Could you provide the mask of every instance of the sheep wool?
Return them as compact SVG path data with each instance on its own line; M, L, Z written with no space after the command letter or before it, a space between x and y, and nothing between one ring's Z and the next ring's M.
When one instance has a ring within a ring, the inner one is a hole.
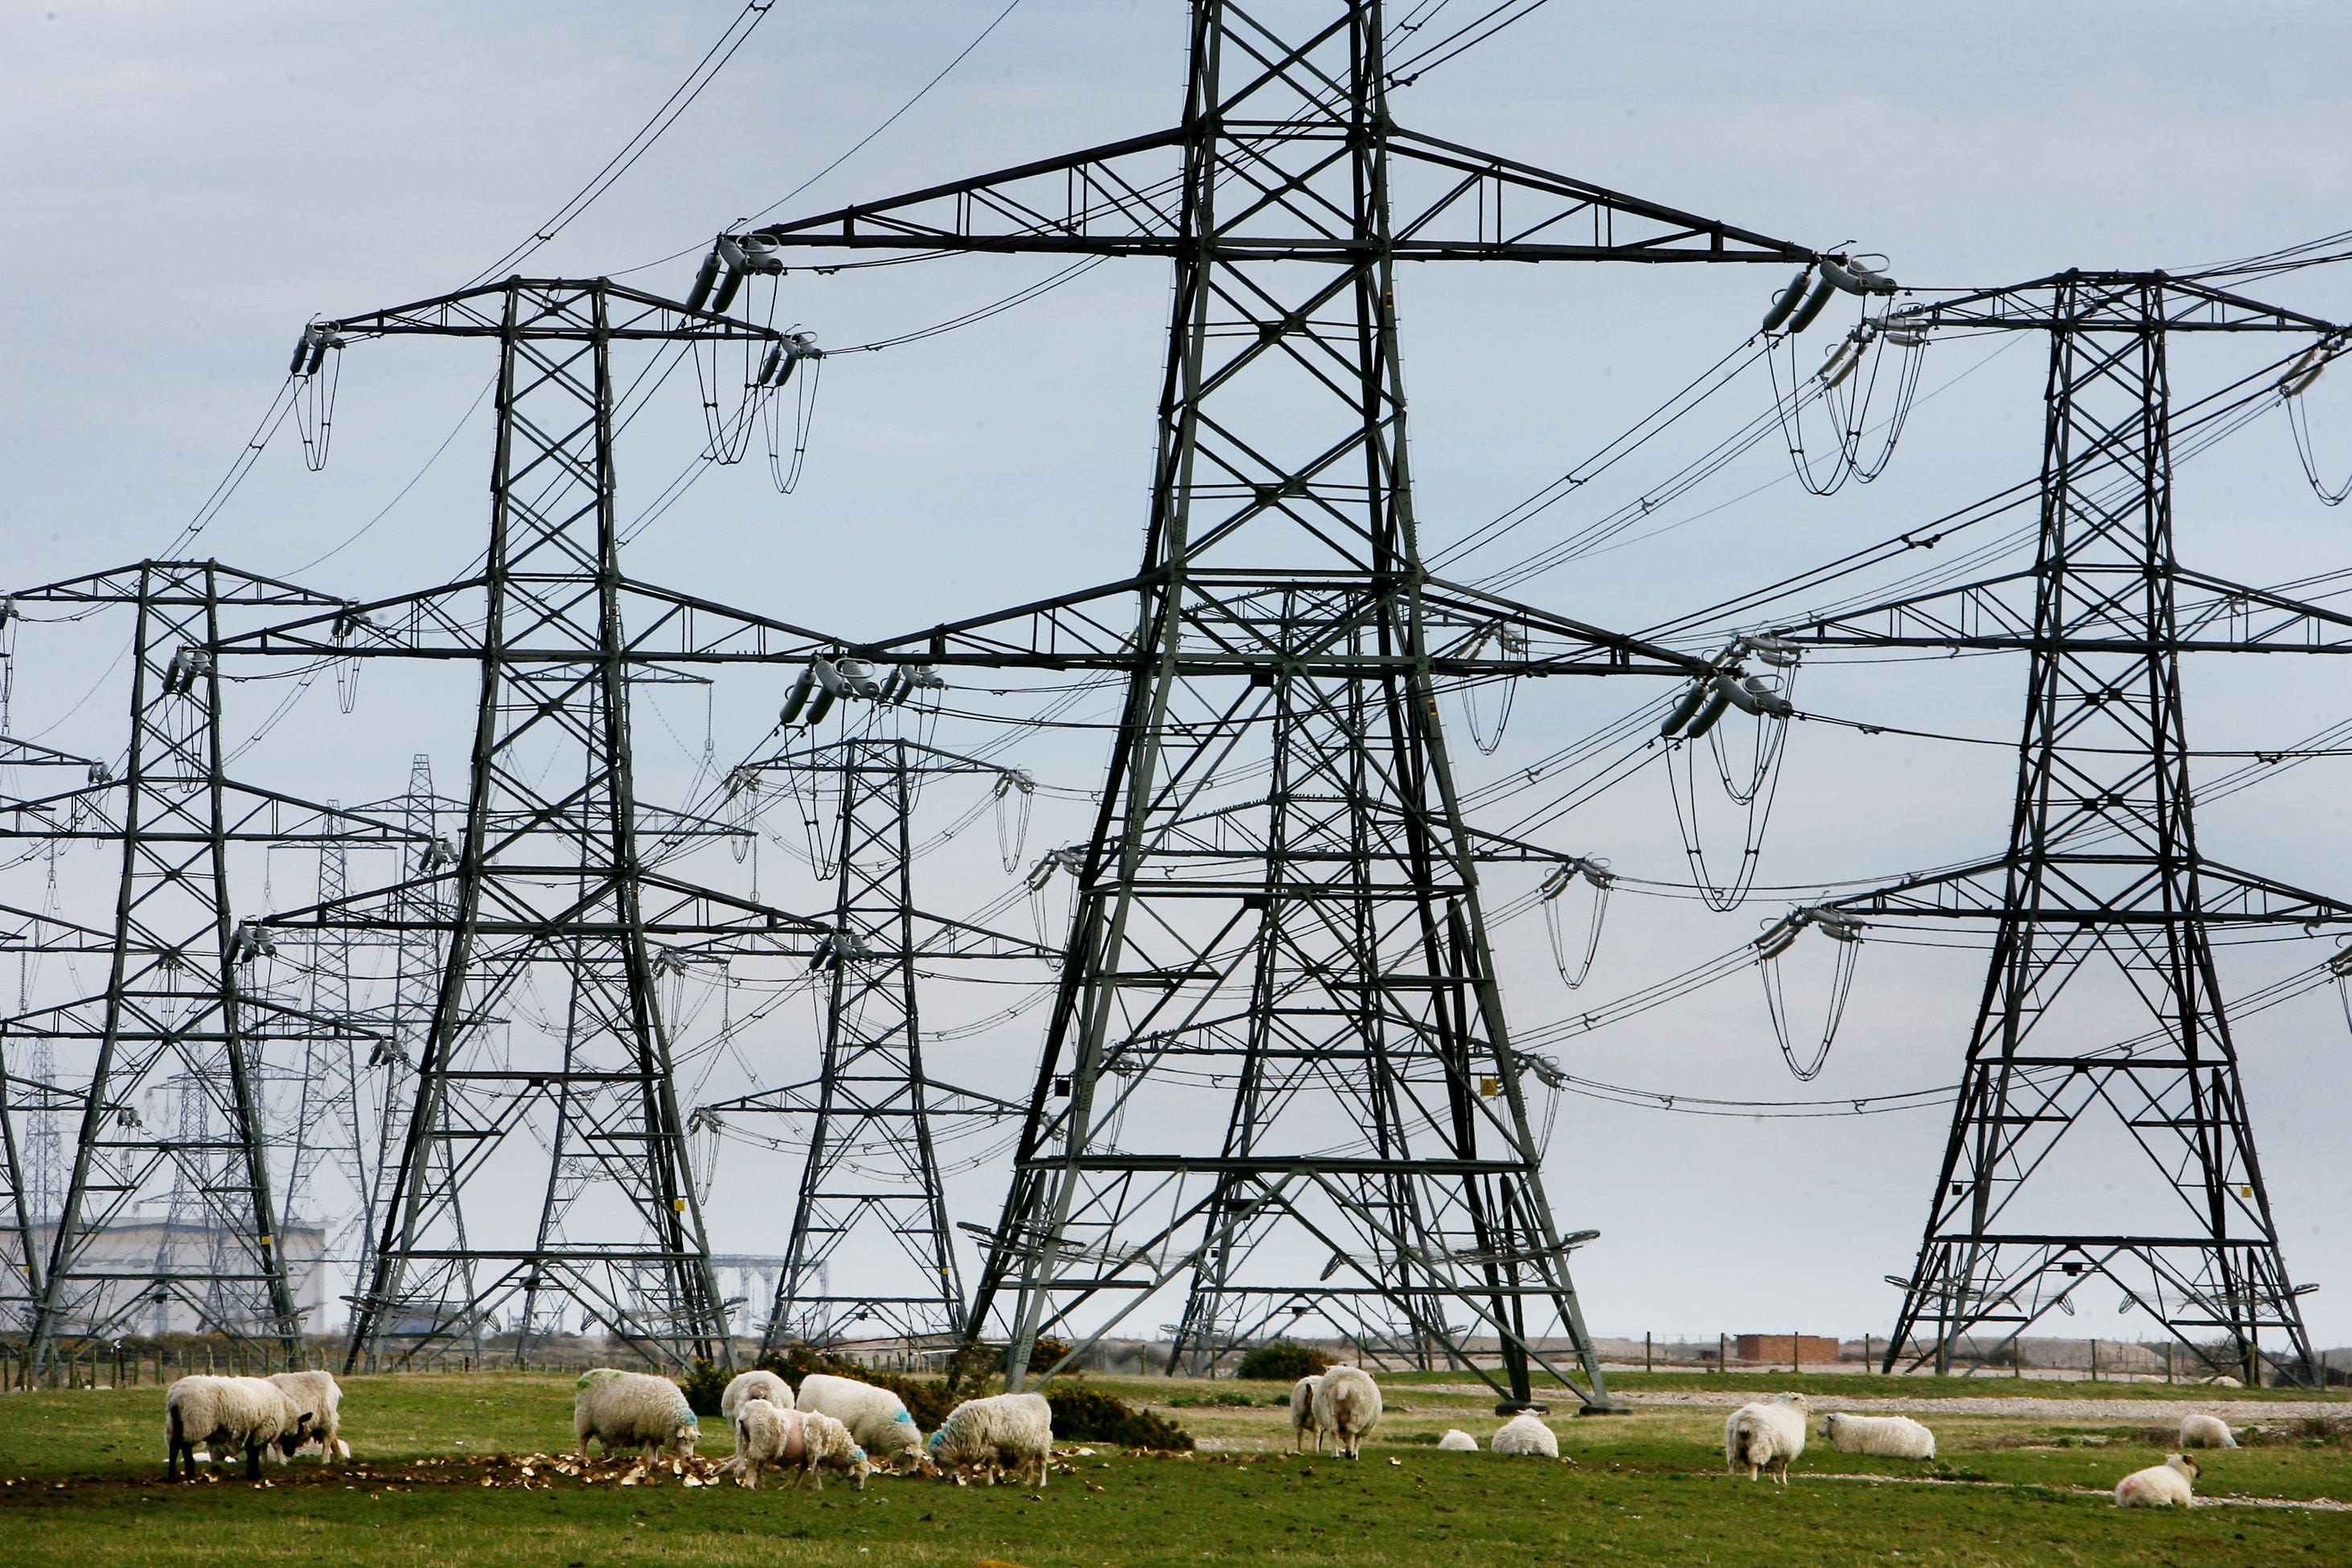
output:
M311 1416L305 1449L312 1443L319 1444L321 1465L352 1457L349 1446L340 1436L339 1414L341 1388L331 1373L322 1370L275 1373L268 1380L280 1388Z
M734 1422L741 1405L747 1401L766 1401L780 1410L789 1410L794 1408L794 1396L792 1389L780 1375L765 1370L754 1370L742 1373L730 1381L722 1394L721 1415L730 1424Z
M196 1447L225 1457L229 1449L244 1449L247 1479L260 1479L262 1450L273 1445L288 1458L306 1441L310 1417L286 1391L268 1379L197 1374L177 1379L167 1392L167 1479L178 1478L184 1459L186 1479L195 1479Z
M1543 1421L1530 1412L1521 1412L1498 1429L1490 1441L1491 1451L1500 1455L1559 1458L1558 1436Z
M2191 1413L2181 1417L2179 1437L2179 1446L2184 1449L2195 1447L2234 1447L2238 1446L2227 1422L2221 1417L2208 1414Z
M1440 1439L1436 1446L1441 1451L1454 1452L1478 1452L1478 1446L1475 1438L1460 1429L1449 1429Z
M647 1373L600 1368L584 1373L575 1384L574 1424L577 1453L584 1459L591 1438L602 1444L608 1457L625 1449L639 1449L649 1457L662 1453L690 1459L699 1437L698 1422L679 1386L669 1379Z
M817 1373L803 1379L795 1401L797 1408L823 1413L844 1424L858 1444L877 1461L890 1460L901 1456L920 1457L925 1440L899 1396L890 1391L850 1378Z
M1725 1423L1725 1448L1727 1468L1735 1473L1745 1467L1752 1482L1762 1468L1771 1468L1779 1483L1787 1485L1789 1463L1803 1452L1811 1405L1805 1394L1785 1392L1767 1400L1740 1406Z
M1008 1468L1017 1481L1034 1466L1038 1488L1045 1486L1052 1444L1051 1406L1041 1394L1024 1393L995 1395L964 1402L954 1408L929 1441L929 1458L942 1467L971 1465L986 1467L992 1485L1000 1468Z
M1328 1433L1336 1437L1340 1454L1351 1459L1359 1458L1363 1437L1378 1426L1382 1414L1382 1397L1377 1383L1359 1367L1340 1366L1327 1372L1318 1381L1312 1398L1313 1416L1318 1434L1318 1451L1322 1434Z
M2181 1454L2169 1455L2164 1464L2132 1472L2116 1484L2115 1500L2119 1507L2193 1507L2193 1482L2201 1470L2195 1460Z
M781 1407L765 1399L745 1399L734 1418L737 1449L727 1468L745 1472L747 1486L758 1489L764 1468L771 1467L792 1469L795 1488L805 1479L814 1478L816 1489L823 1489L823 1471L830 1468L848 1477L860 1491L873 1467L844 1425L820 1413Z
M1314 1393L1319 1378L1310 1374L1297 1380L1289 1395L1290 1416L1293 1432L1294 1451L1302 1451L1308 1435L1314 1436L1317 1451L1320 1451L1324 1433L1316 1425L1313 1410Z
M1874 1416L1838 1412L1825 1416L1825 1435L1838 1452L1907 1459L1932 1459L1937 1456L1936 1437L1930 1429L1916 1420L1902 1415Z

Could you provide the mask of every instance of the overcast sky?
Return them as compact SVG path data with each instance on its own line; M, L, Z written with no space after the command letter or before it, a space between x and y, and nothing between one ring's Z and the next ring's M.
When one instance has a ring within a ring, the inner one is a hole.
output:
M734 4L16 5L0 13L1 577L13 586L161 551L197 512L276 394L303 321L445 291L534 231L642 122L723 28ZM1394 98L1403 123L1804 243L1881 251L1906 285L1991 285L2077 266L2190 268L2352 226L2345 145L2352 15L2332 4L1555 5ZM1022 309L918 345L828 362L802 489L779 498L757 460L710 475L644 537L632 571L809 625L879 635L1128 573L1139 549L1169 279L1161 266L1108 265ZM1548 1171L1562 1223L1603 1233L1578 1259L1590 1320L1603 1333L1885 1332L1911 1258L1946 1129L1941 1110L1807 1121L1698 1117L1568 1097L1559 1107ZM1745 339L1786 269L1555 268L1408 275L1400 288L1421 517L1431 538L1457 538L1564 470ZM1002 0L883 5L785 0L667 139L530 267L683 293L711 232L797 187L898 109L1003 9ZM1628 630L1897 531L2032 473L2041 433L2042 344L1977 340L1927 351L1920 405L1885 479L1811 499L1770 443L1664 516L1664 532L1534 581L1522 597ZM366 597L455 575L480 536L488 358L469 345L404 343L347 353L331 464L308 474L288 427L194 551L316 584ZM1998 850L2007 835L2021 663L1808 669L1805 708L1990 742L1961 746L1798 726L1763 853L1765 883L1876 877ZM1025 0L920 104L782 210L804 212L1159 127L1178 111L1183 7ZM1751 973L1557 1052L1591 1079L1725 1100L1865 1096L1951 1082L1982 975L1982 954L1869 943L1831 1066L1809 1087L1784 1071ZM2243 1024L2247 1083L2289 1264L2322 1342L2352 1341L2352 1171L2340 1144L2351 1076L2344 1007L2326 989ZM2267 583L2352 563L2352 517L2315 501L2276 415L2182 468L2178 510L2183 557L2227 577ZM453 787L464 758L462 696L387 667L371 669L353 719L319 693L248 763L289 788L351 800L394 793L422 750ZM1785 906L1619 898L1587 987L1566 990L1531 920L1502 936L1511 1015L1522 1031L1633 990L1742 942ZM1050 263L980 259L786 282L781 310L839 348L947 319L1044 277ZM2216 805L2200 822L2210 854L2309 886L2352 892L2339 761L2326 760ZM2188 677L2191 741L2215 749L2283 745L2344 716L2347 680L2332 661L2204 659ZM1685 875L1685 849L1656 770L1548 831L1550 842L1660 879ZM96 752L120 744L84 647L44 656L26 635L10 726ZM1649 698L1592 684L1527 695L1492 760L1464 748L1466 776L1497 777ZM1744 383L1608 491L1549 513L1529 549L1633 496L1767 405ZM689 389L676 389L623 450L625 504L640 504L692 463L701 427ZM683 781L709 728L722 755L757 740L776 692L667 711ZM2322 463L2352 468L2352 375L2337 372L2311 398ZM2352 319L2352 279L2321 268L2254 289L2334 320ZM2225 988L2242 992L2326 955L2305 941L2224 955ZM2249 366L2237 344L2177 345L2174 386L2192 396ZM1003 888L992 844L941 872L940 904L973 908ZM1051 782L1083 787L1102 759L1092 740L1037 744L1027 756ZM782 1250L740 1194L715 1205L723 1248ZM1828 956L1802 947L1788 975L1799 1012L1816 1014ZM1017 1086L1023 1045L1000 1036L996 1058L947 1069ZM994 1168L958 1183L958 1218L994 1214ZM2132 1333L2089 1310L2074 1331Z

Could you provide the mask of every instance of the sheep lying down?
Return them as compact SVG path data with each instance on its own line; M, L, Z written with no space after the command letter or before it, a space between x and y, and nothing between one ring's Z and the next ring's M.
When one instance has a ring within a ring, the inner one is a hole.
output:
M1899 1415L1874 1416L1835 1412L1825 1416L1825 1434L1838 1452L1879 1457L1923 1460L1936 1458L1936 1437L1929 1428L1910 1417Z
M2193 1482L2201 1471L2198 1462L2183 1454L2173 1454L2163 1464L2130 1473L2116 1485L2116 1503L2121 1507L2193 1507Z

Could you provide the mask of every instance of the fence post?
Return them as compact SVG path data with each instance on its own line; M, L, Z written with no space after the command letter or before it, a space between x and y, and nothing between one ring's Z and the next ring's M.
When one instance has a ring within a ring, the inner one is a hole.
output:
M1727 1335L1718 1334L1718 1373L1727 1371Z
M1654 1364L1653 1337L1651 1332L1645 1331L1644 1342L1645 1373L1654 1373Z
M2097 1341L2094 1336L2089 1342L2089 1370L2090 1381L2096 1383L2099 1379L2098 1371Z

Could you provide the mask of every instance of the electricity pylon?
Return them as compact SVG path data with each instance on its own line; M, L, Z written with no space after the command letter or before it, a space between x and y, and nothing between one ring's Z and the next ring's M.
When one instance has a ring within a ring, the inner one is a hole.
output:
M1698 673L1698 660L1432 578L1423 563L1412 500L1394 285L1400 261L1816 262L1810 249L1403 129L1388 110L1383 9L1373 0L1260 8L1195 0L1182 118L1173 127L1077 153L723 237L716 254L733 275L779 270L793 248L1155 257L1173 262L1174 291L1145 556L1135 579L855 651L876 661L1119 671L1126 691L1102 809L1080 859L1064 973L1004 1206L973 1296L972 1332L1009 1297L1008 1385L1022 1387L1041 1332L1087 1345L1172 1288L1191 1290L1194 1318L1220 1345L1314 1320L1388 1351L1467 1363L1474 1335L1499 1345L1507 1401L1528 1402L1532 1362L1596 1407L1607 1397L1568 1269L1573 1237L1555 1220L1491 959L1476 872L1480 843L1462 816L1435 700L1442 681L1503 674ZM1533 1315L1553 1316L1572 1353L1541 1352ZM1497 626L1527 632L1526 654L1491 652Z
M2008 1342L2098 1284L2221 1370L2249 1371L2263 1354L2298 1378L2313 1366L2300 1309L2282 1257L2210 943L2212 931L2352 920L2352 905L2213 861L2198 847L2179 661L2185 652L2352 654L2352 616L2181 567L2174 552L2171 440L2185 414L2200 424L2273 395L2276 367L2176 414L2170 399L2168 343L2178 333L2270 332L2343 343L2333 324L2158 273L2074 273L1895 311L1892 325L2041 331L2051 340L2038 551L2032 569L1778 629L1804 647L2027 652L2031 659L2011 843L1998 858L1836 900L1831 907L1878 918L1989 921L1995 941L1935 1196L1885 1364L1948 1363L1963 1335L1991 1329ZM2123 1190L2112 1199L2065 1159L2087 1155L2084 1122L2117 1124L2148 1160L2096 1166Z
M698 1115L783 1112L808 1119L808 1139L783 1262L761 1342L763 1353L788 1343L886 1338L954 1342L967 1331L965 1300L933 1134L940 1122L1018 1115L1023 1106L934 1079L926 1066L918 968L977 959L1037 962L1053 956L1033 942L922 911L914 896L913 808L923 780L957 775L1025 785L1013 770L900 737L858 734L824 746L806 746L745 765L744 776L788 770L837 795L831 851L837 894L830 928L811 962L824 975L822 1052L814 1079L701 1108Z
M396 884L276 917L282 927L351 925L388 937L430 931L441 944L431 1016L355 1316L350 1358L386 1351L410 1362L446 1355L509 1312L523 1337L548 1331L566 1308L654 1360L733 1360L673 1082L673 1046L655 986L661 948L806 950L817 925L757 900L696 885L657 866L648 847L725 835L726 826L638 801L630 744L630 687L681 664L763 662L779 638L804 649L810 633L631 581L623 573L615 471L615 344L740 352L749 405L806 344L603 280L517 279L311 327L297 372L316 375L328 353L358 340L386 337L484 338L499 348L488 546L478 574L438 587L305 617L219 644L221 655L461 659L481 671L462 834Z
M119 852L110 914L75 921L33 915L21 941L40 956L58 955L72 994L0 1017L0 1059L37 1047L61 1054L55 1083L32 1088L8 1070L4 1120L14 1148L18 1117L31 1109L69 1119L75 1137L56 1215L33 1216L18 1199L14 1217L30 1294L32 1353L45 1358L59 1339L104 1336L173 1301L190 1310L204 1331L254 1342L291 1361L302 1333L278 1237L260 1082L268 1047L350 1033L348 1018L322 1016L267 994L251 977L269 945L233 907L233 863L244 847L399 842L398 826L236 783L227 775L220 727L220 676L205 650L222 635L224 612L248 618L337 605L336 599L206 561L150 561L112 572L16 592L16 605L131 608L130 734L122 775L97 766L78 787L0 805L0 840L101 844ZM169 1200L204 1230L194 1247L161 1246L144 1264L108 1231L130 1222L135 1205ZM68 965L75 954L99 960L104 979L86 991ZM141 1100L158 1090L177 1096L170 1116Z

